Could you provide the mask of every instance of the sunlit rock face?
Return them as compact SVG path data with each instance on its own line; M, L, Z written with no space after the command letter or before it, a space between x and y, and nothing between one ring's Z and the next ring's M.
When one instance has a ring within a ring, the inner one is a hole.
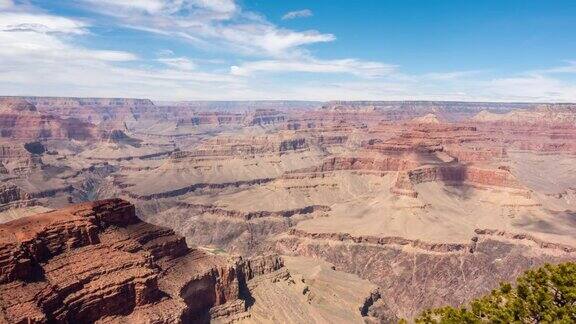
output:
M203 320L281 322L333 321L336 313L351 322L411 318L427 307L463 304L538 264L574 260L576 200L576 112L571 104L527 104L439 102L194 102L158 104L141 99L13 98L0 99L0 221L7 234L2 274L4 316L12 320L65 321L144 321L158 314L160 321ZM26 295L13 296L14 287L25 287ZM107 268L108 279L98 273L97 267ZM78 283L65 275L77 274ZM83 261L90 254L95 261Z

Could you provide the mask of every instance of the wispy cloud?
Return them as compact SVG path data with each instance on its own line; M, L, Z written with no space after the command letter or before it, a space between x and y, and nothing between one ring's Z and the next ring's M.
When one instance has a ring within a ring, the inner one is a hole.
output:
M422 74L422 78L432 80L453 80L465 78L475 76L483 72L479 70L470 70L468 71L461 71L439 72L427 73L423 75Z
M87 33L87 24L80 21L62 17L43 14L34 14L19 12L0 12L0 31L7 32L30 31L40 33L53 33L74 34L78 35Z
M576 85L567 83L558 79L542 75L530 75L526 74L512 77L497 78L484 82L478 84L479 92L487 96L501 99L507 101L572 101L576 101Z
M97 0L83 0L88 10L94 10L114 18L116 22L128 27L183 39L198 45L217 46L248 55L264 55L276 57L299 55L303 51L301 47L309 44L331 42L337 39L334 35L313 30L297 31L289 29L281 28L269 22L263 17L253 12L245 12L232 0L141 0L135 1Z
M182 96L186 93L197 96L202 96L202 92L209 88L216 92L230 91L238 86L238 79L226 73L212 73L195 70L195 62L184 57L173 57L171 52L164 53L170 55L157 59L162 66L158 67L134 68L121 67L121 63L143 61L138 56L130 52L91 49L77 45L75 39L89 34L90 24L79 20L35 12L11 11L13 12L0 12L0 86L2 94L21 95L117 96L162 97L169 93Z
M323 58L309 49L309 45L336 41L336 35L314 30L293 30L275 25L259 14L243 10L237 2L230 0L82 0L86 10L98 12L89 19L59 16L33 7L28 1L26 5L0 0L0 94L23 95L114 96L148 97L163 100L196 99L255 99L307 99L311 100L362 99L492 100L501 101L576 101L576 85L570 79L576 71L576 62L568 61L563 65L505 75L476 70L446 71L419 74L403 72L403 67L389 63L345 57ZM200 55L195 57L178 46L162 45L164 49L149 56L132 52L130 48L115 44L119 50L106 50L86 41L99 37L94 24L111 28L126 27L137 29L154 36L162 35L169 40L178 39L201 51L211 46L224 53L225 60ZM273 74L290 74L279 84Z
M196 69L196 64L191 60L187 58L183 57L174 57L166 58L167 57L158 59L158 61L170 67L178 69L178 70L189 71Z
M576 61L572 61L568 60L565 65L553 67L551 68L543 69L531 71L532 74L549 74L570 73L576 73Z
M321 73L339 73L352 74L357 76L371 78L387 75L393 72L397 66L374 62L364 61L353 59L327 60L321 60L309 57L298 60L268 60L247 62L239 66L232 66L230 71L232 75L247 76L260 72L277 72L281 73L298 72Z
M36 14L12 12L0 12L0 55L4 60L2 65L6 66L9 62L16 60L26 61L23 64L29 64L37 60L44 61L52 59L60 59L69 61L78 60L123 61L135 60L137 57L131 53L122 51L94 50L72 45L64 40L65 36L74 36L87 34L87 23L67 18L42 14Z
M291 11L285 14L282 18L282 20L289 20L299 18L305 18L313 16L313 12L311 10L307 9L302 9L304 10L292 11Z
M152 15L156 15L161 14L165 15L176 14L181 11L199 11L203 14L210 13L206 18L212 19L216 18L215 14L223 15L222 17L230 17L237 9L236 3L232 0L82 0L97 9L106 13L118 16L122 16L137 13L144 13Z

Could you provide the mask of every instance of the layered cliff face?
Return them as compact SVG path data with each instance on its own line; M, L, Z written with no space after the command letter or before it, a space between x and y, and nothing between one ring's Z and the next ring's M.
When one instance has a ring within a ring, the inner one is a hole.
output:
M203 316L210 308L240 298L235 266L221 259L188 249L182 237L175 236L171 230L142 223L134 214L134 206L122 200L109 200L79 205L58 211L32 216L4 224L0 228L2 235L0 247L3 262L0 271L0 302L2 306L2 318L9 323L23 322L92 322L119 315L144 316L152 312L159 318L175 322L187 317L192 318ZM188 305L186 300L194 294L203 300L202 305ZM175 268L185 263L190 265L188 274L176 273Z
M13 99L0 99L0 137L4 137L16 139L69 139L86 140L94 137L94 131L92 125L76 119L63 119L53 115L44 114L37 111L36 107L30 103L21 99Z
M245 123L248 125L262 125L277 124L282 122L286 119L286 115L282 112L277 110L271 109L258 109L253 112L248 113L245 119Z
M214 126L231 125L236 125L241 124L243 119L243 115L238 113L218 112L195 112L192 117L178 119L177 126L197 126L210 125Z
M284 268L284 260L275 255L267 255L249 259L227 256L219 256L187 247L183 237L177 235L171 230L142 222L135 215L134 206L123 200L113 199L77 205L63 209L27 217L0 225L0 320L7 323L68 323L73 322L94 323L153 322L157 323L250 322L277 318L292 322L299 317L321 320L331 314L324 311L326 304L317 304L311 294L319 296L330 293L321 285L314 284L315 280L328 283L337 282L344 289L329 296L340 296L349 304L339 305L335 301L328 306L335 311L346 312L355 321L360 322L371 304L380 296L375 286L354 277L348 277L356 283L351 286L329 267L320 275L306 272L306 267L297 259L292 260L290 267ZM296 309L285 309L281 312L261 309L278 302L279 294L291 294L295 299L291 305ZM346 295L345 290L359 288L358 294Z
M488 292L500 282L514 279L523 273L524 269L550 262L558 262L576 259L574 248L536 243L522 236L511 236L489 235L487 231L479 230L483 235L472 236L467 244L445 244L407 240L399 238L354 237L339 234L294 232L279 239L275 248L282 253L323 259L333 263L337 269L355 274L376 284L380 287L384 302L386 306L380 313L380 318L394 317L411 318L424 309L449 304L457 306L462 305L464 300L469 300Z
M18 160L16 159L29 158L32 154L24 148L24 143L20 143L12 141L6 139L4 140L0 140L0 161L8 162Z
M133 205L121 200L108 200L78 205L57 211L28 217L1 225L0 258L0 292L1 318L9 323L26 322L118 322L127 320L173 322L203 321L211 318L232 316L245 311L244 301L241 297L241 289L245 289L246 281L263 274L278 270L282 265L281 261L274 257L243 261L213 256L200 251L188 249L182 237L175 235L171 230L143 223L135 215ZM218 313L211 311L217 306Z
M76 318L91 322L100 307L110 312L97 316L99 322L130 322L198 320L260 322L337 322L337 317L352 322L410 317L427 307L448 304L456 306L495 287L500 280L508 280L535 264L574 259L575 235L576 128L567 121L573 108L558 104L541 107L528 104L434 102L334 102L303 107L271 102L255 103L213 102L165 103L157 106L145 101L70 98L11 103L3 110L16 117L45 116L61 121L74 117L96 124L94 141L71 140L61 135L34 139L2 138L0 146L0 222L22 225L21 235L13 236L4 264L7 314L19 319L20 310L48 322ZM60 210L73 203L115 197L131 200L139 217L152 225L138 221L101 221L97 215L115 214L113 207L98 213L99 204L122 206L117 200L73 207L84 211ZM469 118L483 110L504 115L513 110L525 115L560 116L547 122L477 121ZM55 209L52 222L26 221L27 215ZM87 255L99 260L92 262L112 275L110 281L82 259ZM21 288L27 293L22 298L9 293ZM81 283L70 283L73 275Z
M38 107L44 108L45 107L75 107L90 106L105 107L109 106L114 107L114 106L121 107L149 107L154 105L152 101L148 99L118 98L85 98L63 97L17 97L25 100Z
M324 107L328 110L332 110L338 107L342 110L356 110L360 111L365 110L380 111L389 121L405 121L428 114L434 114L445 118L450 121L460 121L474 116L482 111L499 112L506 113L513 109L524 109L535 108L538 104L522 103L473 102L458 102L452 101L448 102L436 101L333 101L325 104ZM562 104L555 104L559 106Z
M503 114L497 114L486 111L482 111L472 118L474 121L481 122L506 123L517 124L562 124L575 125L576 121L576 105L572 104L561 104L553 105L541 104L530 110L516 110Z
M69 118L73 118L92 123L99 123L109 121L117 121L121 122L137 119L140 115L153 114L156 108L152 101L148 99L116 98L81 98L59 97L18 97L27 101L36 106L40 112Z

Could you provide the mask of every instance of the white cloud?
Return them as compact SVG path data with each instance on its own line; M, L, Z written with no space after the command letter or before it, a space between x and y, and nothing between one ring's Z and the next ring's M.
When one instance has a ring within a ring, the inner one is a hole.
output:
M191 2L198 6L218 12L227 13L234 13L237 9L236 3L232 0L196 0Z
M86 23L71 19L51 15L16 12L0 14L0 92L5 95L130 96L161 98L169 94L173 96L187 94L201 96L206 89L223 92L226 88L235 87L237 80L231 75L194 71L195 64L190 59L179 57L162 57L158 59L168 68L129 68L117 66L121 62L142 60L130 52L120 51L96 50L82 47L74 44L74 38L86 35L90 26Z
M178 69L179 70L188 71L196 69L196 64L191 60L187 58L183 57L171 57L169 58L162 58L158 59L158 61L172 68Z
M304 10L293 11L286 13L282 18L282 20L289 20L299 18L304 18L313 16L313 12L311 10L307 9L302 9Z
M161 49L163 50L159 50L156 54L161 57L168 57L174 55L174 52L172 50L168 49Z
M441 72L437 72L429 73L422 75L422 78L432 80L453 80L474 76L479 74L483 71L475 70L471 70L469 71L461 71Z
M136 56L130 53L121 51L93 50L71 45L61 39L58 35L85 35L87 25L82 22L66 18L41 14L37 15L25 13L0 13L0 56L7 62L14 60L21 60L30 63L34 61L45 61L53 59L61 59L66 61L91 59L105 61L128 61L136 59Z
M479 90L487 96L497 98L501 98L501 100L520 101L576 101L576 85L566 83L557 79L541 75L527 75L529 74L514 77L496 78L485 83L479 84Z
M105 13L117 16L125 16L132 15L136 13L143 13L153 15L163 14L166 15L175 14L181 11L196 11L201 10L203 14L212 13L224 14L220 17L227 17L235 12L237 7L233 0L83 0L84 2L89 3L92 7Z
M51 15L29 6L14 5L11 1L0 0L0 8L9 6L8 10L0 12L0 95L23 95L145 97L162 100L221 99L237 100L270 99L295 99L318 100L344 99L393 100L484 100L507 101L576 101L576 85L560 78L559 73L576 73L576 63L568 60L565 65L506 76L489 76L486 71L441 71L423 74L406 74L396 65L350 58L324 59L315 56L306 49L307 45L335 41L335 35L311 30L299 31L278 27L257 14L243 11L234 0L82 0L108 18L97 21L105 25L128 26L152 33L185 40L194 46L212 48L233 54L226 60L189 58L168 49L157 52L154 59L142 58L129 51L96 49L77 44L84 44L87 36L96 37L90 21ZM315 80L288 77L279 83L269 76L276 73L307 73L316 75ZM230 62L240 62L230 68Z
M322 34L316 31L296 32L290 30L280 29L268 24L249 24L247 25L238 25L233 28L223 27L217 27L217 34L235 48L240 49L249 54L256 54L263 51L269 56L275 57L292 56L297 56L301 54L297 49L303 45L324 42L330 42L335 40L335 36L330 34Z
M124 0L120 1L112 0L83 0L91 5L86 8L99 11L116 19L119 24L132 28L187 40L198 46L215 46L219 48L226 48L230 51L247 55L261 55L279 57L296 56L302 53L302 46L316 43L331 42L336 39L335 35L323 33L313 30L297 31L281 28L267 21L264 17L252 12L245 12L232 0L144 0L132 1Z
M175 3L173 1L153 0L83 0L86 2L94 9L99 10L108 14L122 16L136 13L157 14L163 11L172 11L175 5L176 7L179 1Z
M394 71L396 67L392 65L388 65L377 62L370 62L353 59L329 60L320 60L311 58L296 60L269 60L248 62L238 66L232 66L230 70L231 74L241 76L246 76L251 75L257 72L299 72L322 73L344 73L364 77L377 77L387 75Z
M576 61L566 61L566 64L562 66L559 66L546 69L532 71L532 73L537 74L547 74L568 73L576 73Z
M70 19L62 17L40 14L34 14L18 12L0 12L0 31L6 32L29 31L43 33L55 33L76 34L78 35L86 33L86 24L80 21Z

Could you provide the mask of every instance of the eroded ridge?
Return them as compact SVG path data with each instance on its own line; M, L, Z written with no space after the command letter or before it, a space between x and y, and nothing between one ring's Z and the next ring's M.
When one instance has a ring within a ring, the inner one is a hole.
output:
M136 217L133 205L119 198L77 205L56 211L23 218L0 225L0 318L7 323L32 322L116 322L122 320L148 321L152 318L165 322L176 322L234 316L247 316L242 289L246 288L246 282L260 275L277 270L283 266L282 260L275 256L263 257L254 260L220 257L187 248L183 237L177 235L171 230L142 222Z
M381 298L377 287L354 276L337 272L329 265L323 265L321 273L310 271L310 265L318 261L293 258L287 268L283 258L269 253L252 258L224 255L219 256L202 249L189 249L182 236L176 235L172 230L142 222L136 217L133 205L120 198L75 205L59 210L26 217L0 225L0 321L8 323L68 323L72 322L93 323L159 322L164 323L222 323L264 321L275 319L291 322L301 319L325 321L332 317L331 310L344 314L352 321L359 322L368 315L368 309ZM267 307L280 302L283 296L290 296L290 304L275 311ZM326 298L334 299L326 310ZM344 301L340 305L335 300Z

